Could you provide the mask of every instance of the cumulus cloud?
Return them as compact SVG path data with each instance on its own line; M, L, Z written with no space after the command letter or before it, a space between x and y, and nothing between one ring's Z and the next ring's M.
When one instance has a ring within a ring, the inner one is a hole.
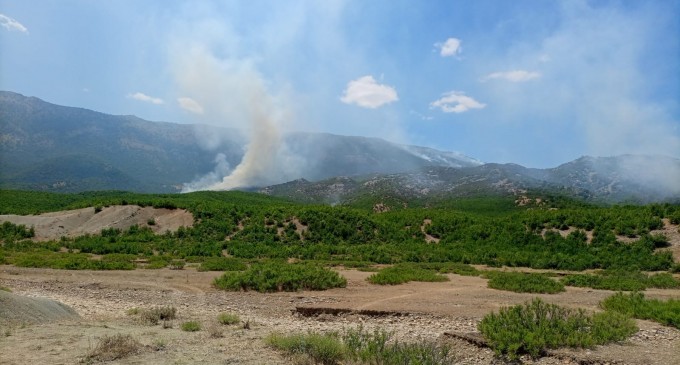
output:
M377 83L375 79L370 74L351 81L348 84L340 100L344 103L349 104L354 104L366 108L374 109L398 100L398 96L396 91L393 87Z
M522 70L512 70L514 71L501 72L497 72L491 73L481 78L480 81L484 82L490 80L498 79L513 82L523 82L539 78L542 76L539 72L534 72Z
M441 57L451 57L456 55L460 53L462 49L460 40L456 38L448 38L445 42L441 43L435 43L435 47L439 49Z
M471 109L480 109L485 108L486 104L481 103L459 91L451 91L446 93L439 99L430 104L430 108L439 108L442 112L449 113L460 113L465 112Z
M188 97L181 97L176 100L181 108L193 113L198 114L203 114L204 110L203 106L193 99Z
M146 94L139 92L137 92L133 94L128 94L127 97L133 99L140 101L146 102L157 105L164 104L164 102L162 99L146 95Z
M28 29L23 25L14 19L3 14L0 14L0 25L6 29L10 31L19 31L24 33L28 33Z

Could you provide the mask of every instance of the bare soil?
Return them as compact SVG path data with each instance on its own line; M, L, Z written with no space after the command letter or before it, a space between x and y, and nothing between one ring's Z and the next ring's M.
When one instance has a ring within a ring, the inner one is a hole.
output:
M0 334L0 364L73 364L82 361L103 335L130 334L144 345L142 353L111 362L118 364L287 364L292 362L264 344L263 339L271 332L341 331L345 328L362 326L366 329L381 328L392 331L400 341L432 340L451 343L459 364L502 364L490 350L446 333L475 336L478 322L484 315L501 307L525 302L536 295L500 291L487 288L485 278L450 275L447 283L411 283L395 286L377 286L364 281L370 273L338 268L339 272L349 280L347 288L316 292L308 291L289 293L224 292L213 288L211 282L220 272L196 272L192 267L183 270L81 271L18 268L0 265L0 285L9 288L16 294L31 298L48 298L68 305L81 315L81 319L56 321L44 320L36 324L16 323L4 326ZM680 331L648 321L638 321L641 330L628 341L588 350L559 350L551 356L537 360L523 359L526 364L680 364ZM613 293L609 291L575 288L568 288L566 293L539 296L550 302L597 312L597 303ZM126 311L132 308L149 308L166 305L176 306L179 318L172 323L172 328L144 325ZM217 326L216 315L221 312L235 313L250 324L250 329L242 329L243 325L221 326L223 337L212 338L207 328ZM662 299L680 298L680 290L647 290L646 296ZM198 332L183 332L179 328L182 321L199 320L205 329Z
M16 224L21 224L35 229L35 241L59 240L62 236L71 237L81 236L87 234L98 234L103 229L111 228L125 230L134 225L151 228L155 233L174 232L181 226L188 227L193 226L194 219L191 213L182 209L159 209L151 207L142 207L133 205L103 207L101 211L97 212L92 207L88 208L26 216L16 215L0 215L0 222L7 221Z

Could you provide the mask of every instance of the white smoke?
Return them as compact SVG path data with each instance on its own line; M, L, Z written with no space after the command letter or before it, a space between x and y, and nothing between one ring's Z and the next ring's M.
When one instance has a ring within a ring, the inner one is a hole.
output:
M208 46L201 44L193 44L189 46L183 45L176 47L173 71L180 93L198 102L204 109L203 117L208 123L224 127L229 127L244 131L249 139L242 162L232 170L228 170L228 164L223 154L217 154L215 170L188 184L182 191L211 190L228 190L236 188L270 184L278 181L283 172L278 161L282 155L280 131L286 116L285 109L277 104L277 98L270 94L263 76L256 70L253 62L248 59L218 57ZM219 145L222 136L212 136L205 139L206 148L214 148ZM204 135L204 129L198 129L197 136Z
M633 182L638 185L652 191L660 198L676 197L680 196L680 160L664 156L633 155L629 155L624 157L617 169L621 176L628 180Z
M210 186L220 183L224 176L229 175L231 171L230 166L223 153L218 153L214 161L216 165L215 169L211 172L185 185L182 192L191 192L201 190L205 190L205 186Z

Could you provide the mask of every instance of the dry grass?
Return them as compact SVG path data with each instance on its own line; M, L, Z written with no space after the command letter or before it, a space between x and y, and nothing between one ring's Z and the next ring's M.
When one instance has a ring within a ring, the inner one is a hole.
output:
M175 307L166 306L164 307L157 307L140 311L138 312L140 315L140 321L144 324L151 325L155 325L162 321L165 323L169 320L175 319L177 311Z
M95 361L111 361L138 354L142 351L143 347L140 342L130 335L116 334L111 336L106 335L100 338L95 348L90 351L85 358L85 362L89 363Z
M207 329L208 334L210 338L220 338L224 337L224 333L222 327L214 324L210 325Z

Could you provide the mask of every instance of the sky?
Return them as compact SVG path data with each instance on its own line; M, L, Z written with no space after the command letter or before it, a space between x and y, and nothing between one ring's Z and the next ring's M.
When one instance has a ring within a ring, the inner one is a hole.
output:
M384 138L391 141L459 152L486 162L511 162L530 167L553 167L584 155L659 154L680 158L680 1L588 1L584 0L372 1L221 1L125 0L110 1L58 0L0 0L0 88L62 105L81 107L112 114L135 115L148 120L237 127L255 136L264 129L280 132L303 131ZM257 122L260 115L267 115L267 123Z

